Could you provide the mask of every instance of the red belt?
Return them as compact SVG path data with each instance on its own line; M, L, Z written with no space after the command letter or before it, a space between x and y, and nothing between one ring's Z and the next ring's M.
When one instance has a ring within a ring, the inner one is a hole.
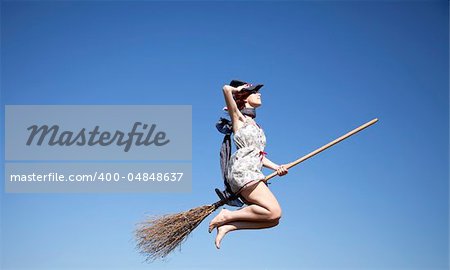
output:
M261 162L263 160L264 156L268 155L267 154L266 152L262 151L259 152L259 153L261 157Z

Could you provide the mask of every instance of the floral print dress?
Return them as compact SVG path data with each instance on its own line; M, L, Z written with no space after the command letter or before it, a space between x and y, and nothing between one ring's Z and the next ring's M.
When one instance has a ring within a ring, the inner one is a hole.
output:
M234 135L233 139L237 148L236 152L231 156L228 168L228 181L233 193L238 194L242 189L244 187L251 182L256 181L263 180L265 177L261 171L262 167L262 160L265 154L264 150L266 143L266 138L262 129L250 118L246 118L243 125Z

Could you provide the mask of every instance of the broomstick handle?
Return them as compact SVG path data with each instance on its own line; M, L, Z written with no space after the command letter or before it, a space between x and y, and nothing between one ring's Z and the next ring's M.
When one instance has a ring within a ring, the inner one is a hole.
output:
M334 145L353 135L366 128L376 123L379 120L376 118L358 127L342 136L327 144L319 148L300 158L290 163L286 166L286 170L312 157L317 154ZM264 182L266 182L270 179L277 175L276 171L272 173L265 177Z

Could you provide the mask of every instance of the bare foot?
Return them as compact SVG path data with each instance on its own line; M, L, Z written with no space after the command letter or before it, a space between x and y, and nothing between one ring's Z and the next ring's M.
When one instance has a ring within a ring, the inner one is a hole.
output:
M231 225L226 224L218 227L217 228L217 233L215 241L215 245L217 249L220 249L220 245L223 238L227 233L233 229L233 226Z
M219 214L215 217L211 221L209 225L209 229L208 230L210 234L214 228L221 225L222 224L226 221L226 217L225 217L230 211L226 209L222 209Z

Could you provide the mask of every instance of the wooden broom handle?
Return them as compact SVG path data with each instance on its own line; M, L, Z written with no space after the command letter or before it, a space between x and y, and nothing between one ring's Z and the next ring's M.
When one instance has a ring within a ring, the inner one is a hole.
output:
M334 145L353 135L362 130L372 125L378 121L378 119L376 118L358 127L344 135L325 145L306 155L290 163L286 166L286 170L312 157L317 154ZM270 179L277 175L276 171L272 172L272 173L265 177L264 182L266 182Z

